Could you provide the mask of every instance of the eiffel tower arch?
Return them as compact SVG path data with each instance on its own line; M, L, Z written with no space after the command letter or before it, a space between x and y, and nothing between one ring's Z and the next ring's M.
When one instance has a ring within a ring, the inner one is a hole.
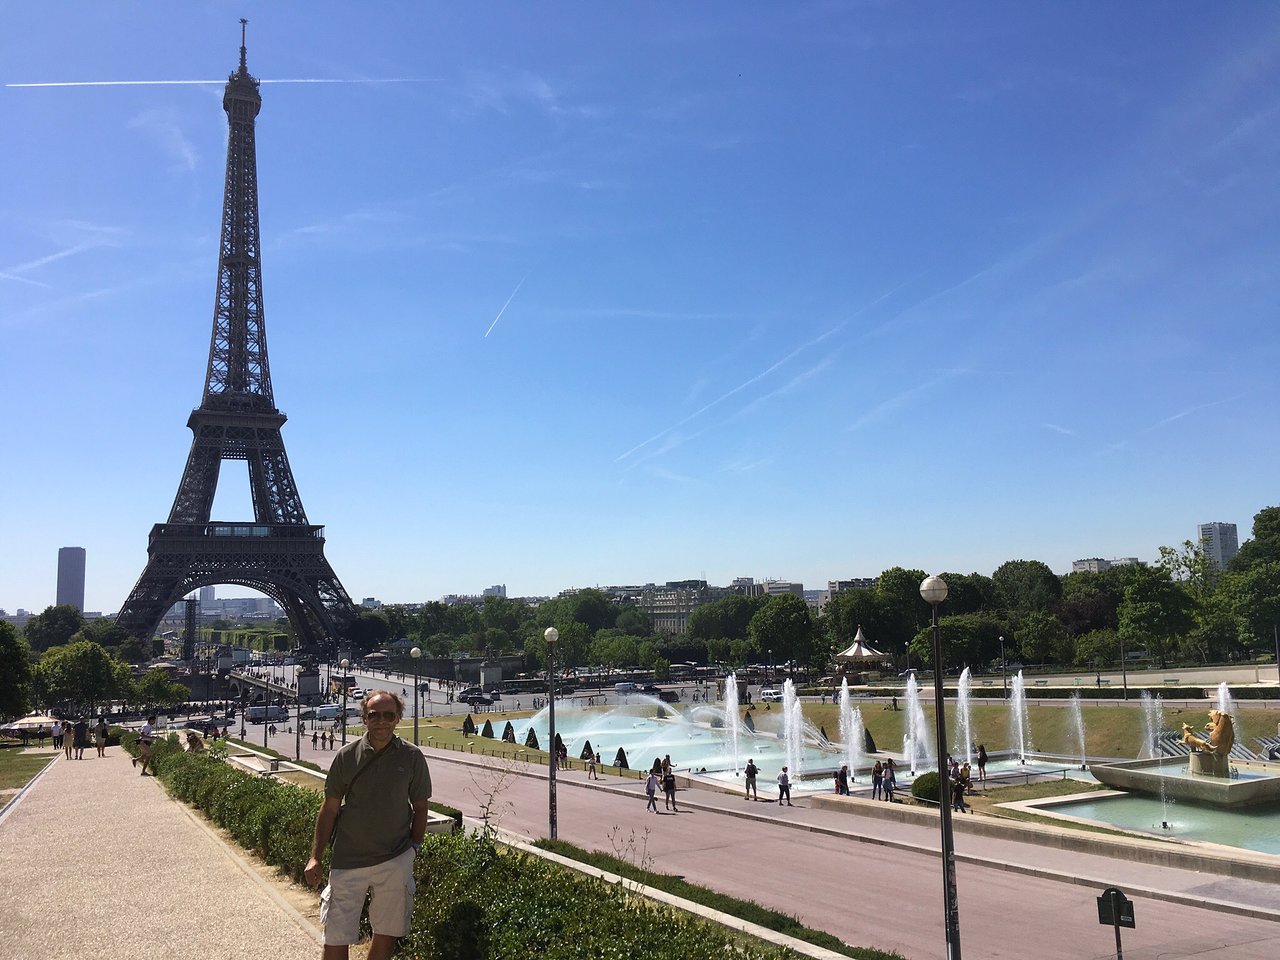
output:
M275 406L269 370L262 296L254 120L262 107L258 81L248 73L242 26L239 68L229 76L223 99L229 130L214 322L202 402L187 420L194 439L168 520L151 528L146 567L118 614L116 621L133 635L148 640L167 611L193 589L210 584L242 585L262 592L280 604L304 647L313 651L330 647L334 638L358 613L324 555L324 527L308 523L280 433L286 418ZM224 460L247 461L254 520L241 522L214 521L210 518L221 466Z

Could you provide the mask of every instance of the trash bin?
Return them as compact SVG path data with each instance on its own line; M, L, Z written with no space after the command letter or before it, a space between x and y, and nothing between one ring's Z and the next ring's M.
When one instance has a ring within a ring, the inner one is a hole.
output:
M280 764L280 760L277 758L272 758L270 761L270 772L274 773L278 772Z

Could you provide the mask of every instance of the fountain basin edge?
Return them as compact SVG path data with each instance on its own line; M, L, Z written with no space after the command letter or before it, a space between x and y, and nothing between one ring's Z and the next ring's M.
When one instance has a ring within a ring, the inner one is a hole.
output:
M1163 757L1146 760L1089 764L1089 771L1099 782L1116 789L1171 799L1199 803L1225 809L1263 803L1280 802L1280 764L1257 761L1231 760L1230 767L1255 775L1245 779L1179 775L1188 767L1188 759Z

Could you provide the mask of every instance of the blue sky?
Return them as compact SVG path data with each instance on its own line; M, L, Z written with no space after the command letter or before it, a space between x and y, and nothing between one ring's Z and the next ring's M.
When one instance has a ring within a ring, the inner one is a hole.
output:
M143 567L149 526L166 518L191 441L185 418L200 399L211 327L226 134L220 85L17 87L8 84L62 81L223 79L237 64L240 16L249 17L249 68L258 78L348 81L265 85L257 132L266 316L275 399L290 419L283 432L309 519L327 526L329 558L352 596L410 602L505 582L512 595L553 593L567 586L743 576L800 579L809 587L898 565L988 573L1007 558L1039 558L1062 573L1076 557L1152 556L1210 519L1236 522L1244 539L1255 511L1280 502L1275 372L1280 355L1280 8L1268 3L830 4L270 3L153 5L87 3L10 6L0 47L4 149L0 154L0 394L4 450L0 607L41 609L53 600L58 546L88 548L87 607L114 612ZM215 513L220 520L250 517L244 467L225 465Z

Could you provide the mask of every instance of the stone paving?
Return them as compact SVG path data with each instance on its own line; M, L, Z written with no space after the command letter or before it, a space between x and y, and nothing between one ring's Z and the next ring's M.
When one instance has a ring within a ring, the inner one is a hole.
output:
M111 747L102 759L89 750L84 761L57 759L0 818L0 960L46 957L58 960L127 960L213 960L270 956L275 960L315 960L321 949L304 919L166 791L156 779L140 776L120 747Z

